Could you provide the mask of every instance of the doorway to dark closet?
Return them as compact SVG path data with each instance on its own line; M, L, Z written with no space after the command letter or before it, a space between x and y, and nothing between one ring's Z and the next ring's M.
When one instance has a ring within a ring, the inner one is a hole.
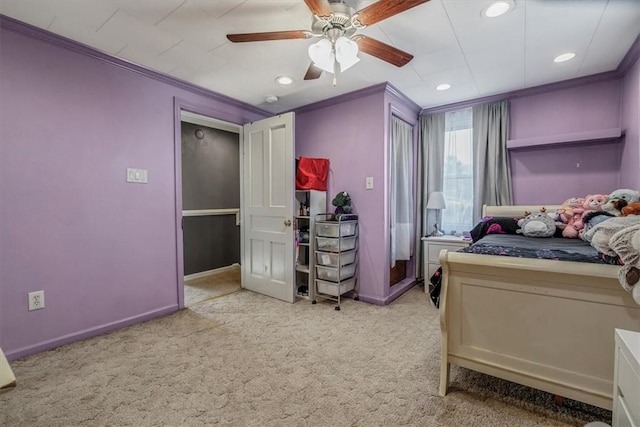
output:
M183 233L184 282L184 301L186 307L241 290L240 264L240 133L241 127L190 113L183 112L181 126L182 203L183 209L182 229Z

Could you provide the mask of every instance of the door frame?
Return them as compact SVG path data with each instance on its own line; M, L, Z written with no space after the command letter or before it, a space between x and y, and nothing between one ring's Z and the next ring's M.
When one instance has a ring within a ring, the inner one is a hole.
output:
M200 105L192 103L178 97L174 97L174 171L175 222L176 268L177 298L179 310L184 308L184 248L182 222L182 213L183 209L182 202L182 136L181 125L183 111L187 115L191 115L190 120L202 120L201 125L232 132L239 134L240 158L240 207L241 213L243 208L242 191L244 179L243 160L242 150L243 146L243 125L219 118L229 115L222 112ZM243 254L244 229L240 223L241 259Z

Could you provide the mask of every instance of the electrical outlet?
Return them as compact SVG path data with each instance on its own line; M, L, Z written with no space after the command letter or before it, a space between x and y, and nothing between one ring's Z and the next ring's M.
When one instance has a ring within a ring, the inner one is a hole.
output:
M148 170L144 169L127 168L127 182L132 183L140 183L144 184L148 183Z
M366 177L366 183L365 188L368 189L373 189L374 187L373 181L373 177Z
M44 291L42 290L40 291L28 292L28 310L31 311L41 309L45 307Z

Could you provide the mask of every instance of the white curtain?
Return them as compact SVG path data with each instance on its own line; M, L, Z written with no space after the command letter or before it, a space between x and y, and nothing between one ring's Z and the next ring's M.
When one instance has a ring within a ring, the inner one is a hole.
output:
M442 170L444 159L445 113L438 113L420 117L420 122L418 147L417 204L419 208L417 212L418 217L416 223L418 227L416 235L416 249L417 259L422 259L422 245L421 238L433 233L436 220L436 212L432 210L426 210L429 194L435 191L443 191L443 177ZM417 277L424 277L423 262L417 262Z
M492 205L512 205L512 184L509 157L506 145L508 137L509 121L509 101L499 101L493 103L478 105L473 108L474 178L474 223L479 221L483 204Z
M410 260L412 253L414 235L413 228L413 213L414 209L412 189L413 185L413 126L392 115L391 144L391 193L390 197L391 225L391 267L395 266L396 260Z

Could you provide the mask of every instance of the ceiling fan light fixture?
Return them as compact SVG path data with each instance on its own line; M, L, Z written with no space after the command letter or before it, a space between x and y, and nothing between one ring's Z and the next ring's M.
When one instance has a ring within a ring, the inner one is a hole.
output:
M335 60L335 56L333 52L333 47L331 43L328 39L324 38L309 46L308 51L309 56L315 65L325 71L333 73L334 69L333 68Z
M502 0L494 2L487 7L482 10L482 15L490 18L494 18L505 14L511 10L514 5L513 1L508 1Z
M358 45L352 40L347 37L343 36L337 39L335 43L336 59L340 65L341 72L345 71L349 68L354 65L360 60L357 55L358 55Z

